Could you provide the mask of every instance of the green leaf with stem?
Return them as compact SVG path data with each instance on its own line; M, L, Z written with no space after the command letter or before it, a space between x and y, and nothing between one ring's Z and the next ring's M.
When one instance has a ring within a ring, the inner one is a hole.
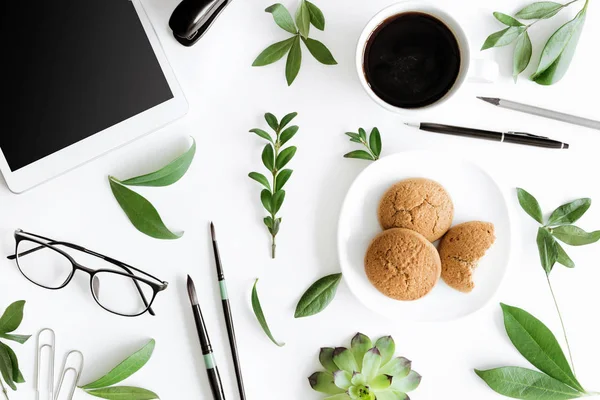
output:
M508 26L515 27L525 26L523 24L514 18L508 15L504 14L500 12L494 12L493 14L496 19L500 22Z
M293 171L289 169L285 169L280 171L279 171L276 178L276 191L280 191L284 186L292 175Z
M487 38L482 47L481 50L484 50L495 47L500 47L508 45L516 40L518 36L526 30L523 26L515 27L513 26L492 34Z
M541 224L543 224L543 217L540 205L539 204L535 197L523 189L517 187L517 192L518 200L520 204L524 211L534 219Z
M358 133L346 132L346 135L350 137L350 142L359 143L366 147L367 151L361 150L352 151L344 155L345 158L353 158L374 161L379 159L382 149L382 145L381 136L379 131L376 127L371 130L369 137L363 128L359 128Z
M295 42L296 36L273 44L268 47L260 53L254 61L252 65L256 67L261 66L265 66L276 62L284 57L288 53L292 46Z
M294 34L298 33L294 22L289 12L286 7L279 3L277 3L265 9L266 12L271 13L277 25L288 32Z
M254 313L260 325L265 333L272 342L276 345L280 347L284 346L286 343L281 343L275 340L271 332L264 315L258 295L257 288L258 279L256 279L253 288L251 298L251 302Z
M255 128L253 129L252 129L249 131L256 134L260 137L268 141L273 144L274 143L273 140L269 134L263 130Z
M527 6L519 11L515 16L520 19L526 20L541 19L546 19L550 18L558 13L565 6L562 4L550 1L542 1L540 2L536 2L532 4Z
M504 316L504 323L507 334L515 347L529 362L541 371L554 378L581 392L586 392L575 377L563 352L553 333L539 320L527 312L519 308L501 304Z
M157 394L148 390L136 387L122 386L115 387L110 387L86 390L85 392L90 395L110 400L150 400L159 399Z
M337 62L328 48L321 42L314 39L301 37L304 43L313 57L318 61L323 64L328 65L337 65Z
M249 172L249 177L254 180L263 185L266 189L270 191L271 189L270 184L266 177L263 175L259 173L255 172L251 172L250 174Z
M293 112L288 114L283 117L279 126L279 129L284 129L298 114L297 112Z
M537 371L519 367L502 367L489 370L475 370L475 373L492 389L498 393L505 396L519 399L530 400L567 400L582 397L583 394L563 383L547 375Z
M295 36L287 58L286 65L286 78L288 86L290 86L296 78L299 72L301 64L302 58L299 36Z
M276 164L276 169L279 170L286 166L291 160L294 156L296 152L297 148L295 146L291 146L287 148L286 148L281 151L277 157Z
M145 234L151 237L159 239L179 239L184 233L174 233L167 228L161 218L158 212L150 202L142 196L121 184L114 178L109 176L109 182L113 194L120 206L136 229Z
M568 225L573 223L580 219L591 206L591 199L587 198L581 198L583 199L578 199L558 207L550 216L547 225L548 226Z
M372 130L369 137L369 147L374 155L375 159L378 159L381 153L382 145L381 138L379 130L375 126Z
M364 159L363 160L375 161L375 160L374 156L367 152L363 150L356 150L351 152L344 154L344 158Z
M517 81L518 75L522 73L528 66L531 60L533 49L531 40L527 30L521 34L517 40L515 47L513 61L513 77L515 82Z
M271 211L274 215L275 214L279 211L284 201L285 197L285 191L283 190L279 190L274 193L272 197L272 202Z
M307 0L306 0L306 4L308 8L310 16L310 21L313 26L318 29L322 31L325 29L325 18L321 10L313 3Z
M298 126L294 125L295 126L291 126L284 130L283 131L280 136L280 146L284 145L287 142L296 134L299 128Z
M187 151L164 167L154 172L122 181L119 182L124 185L131 186L163 187L173 184L181 179L188 170L193 160L196 153L196 143L193 137L192 140L192 145Z
M574 268L575 266L574 262L573 261L567 254L561 245L557 242L555 242L555 244L557 251L557 262L566 267L570 268Z
M307 38L309 34L310 28L310 12L305 0L301 0L301 1L296 13L296 23L298 27L299 32L302 37Z
M538 228L537 242L541 264L548 276L552 270L552 269L558 258L558 254L557 249L555 245L555 240L547 229L543 227Z
M151 339L145 346L135 352L124 360L104 376L95 381L80 387L85 390L102 388L114 385L126 379L142 368L150 359L153 353L155 346L155 340Z
M297 305L294 317L299 318L311 316L319 313L327 307L335 297L337 289L342 278L341 272L336 274L328 275L318 280L311 285L302 296Z
M565 225L551 228L551 232L554 237L563 242L569 245L576 246L586 245L594 243L600 240L600 230L595 231L591 232L587 232L580 228L572 225Z

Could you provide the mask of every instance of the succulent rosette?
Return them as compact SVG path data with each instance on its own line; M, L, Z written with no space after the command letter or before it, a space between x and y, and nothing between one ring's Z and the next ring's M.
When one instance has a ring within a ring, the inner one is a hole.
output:
M313 390L329 395L325 400L409 400L407 393L416 389L420 384L421 376L411 369L411 361L403 357L394 357L395 349L395 342L391 336L380 337L374 345L369 337L358 332L352 339L350 349L342 347L334 348L322 348L319 357L319 361L326 371L315 372L308 379Z

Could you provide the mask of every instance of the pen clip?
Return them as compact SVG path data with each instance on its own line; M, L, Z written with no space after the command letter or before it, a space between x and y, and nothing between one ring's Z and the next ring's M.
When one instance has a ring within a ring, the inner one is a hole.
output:
M539 135L532 134L524 132L520 132L510 131L507 133L515 135L532 137L537 138L549 139L548 137Z

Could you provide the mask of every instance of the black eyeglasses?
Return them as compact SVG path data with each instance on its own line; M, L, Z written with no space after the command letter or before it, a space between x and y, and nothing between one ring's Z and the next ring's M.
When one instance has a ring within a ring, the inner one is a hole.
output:
M156 315L151 307L158 293L166 289L169 284L145 272L119 261L68 242L58 241L17 229L14 234L16 243L15 254L7 257L11 260L15 260L20 271L30 282L47 289L56 290L64 288L72 279L77 269L90 274L90 288L95 301L103 308L112 313L123 316L132 317L138 316L148 311L152 315ZM75 261L64 249L73 249L95 257L103 264L99 269L88 268ZM114 270L115 266L123 270ZM136 272L143 277L135 275Z

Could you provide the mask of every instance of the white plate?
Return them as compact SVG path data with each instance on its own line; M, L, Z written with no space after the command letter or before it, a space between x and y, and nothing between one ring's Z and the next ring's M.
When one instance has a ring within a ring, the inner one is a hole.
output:
M366 306L372 310L394 320L431 321L451 320L471 314L485 305L499 288L507 269L511 244L510 217L504 196L495 181L477 165L444 153L428 152L408 152L385 157L372 164L359 175L350 187L342 207L338 228L338 249L341 267L346 282L357 298ZM378 222L377 209L381 197L390 186L398 181L414 177L421 177L435 180L444 186L451 196L455 207L454 225L467 221L478 220L490 222L495 225L496 241L481 261L474 275L475 287L471 293L465 294L452 289L441 280L427 296L415 301L404 302L391 299L383 295L372 286L364 271L364 257L371 240L382 230Z

